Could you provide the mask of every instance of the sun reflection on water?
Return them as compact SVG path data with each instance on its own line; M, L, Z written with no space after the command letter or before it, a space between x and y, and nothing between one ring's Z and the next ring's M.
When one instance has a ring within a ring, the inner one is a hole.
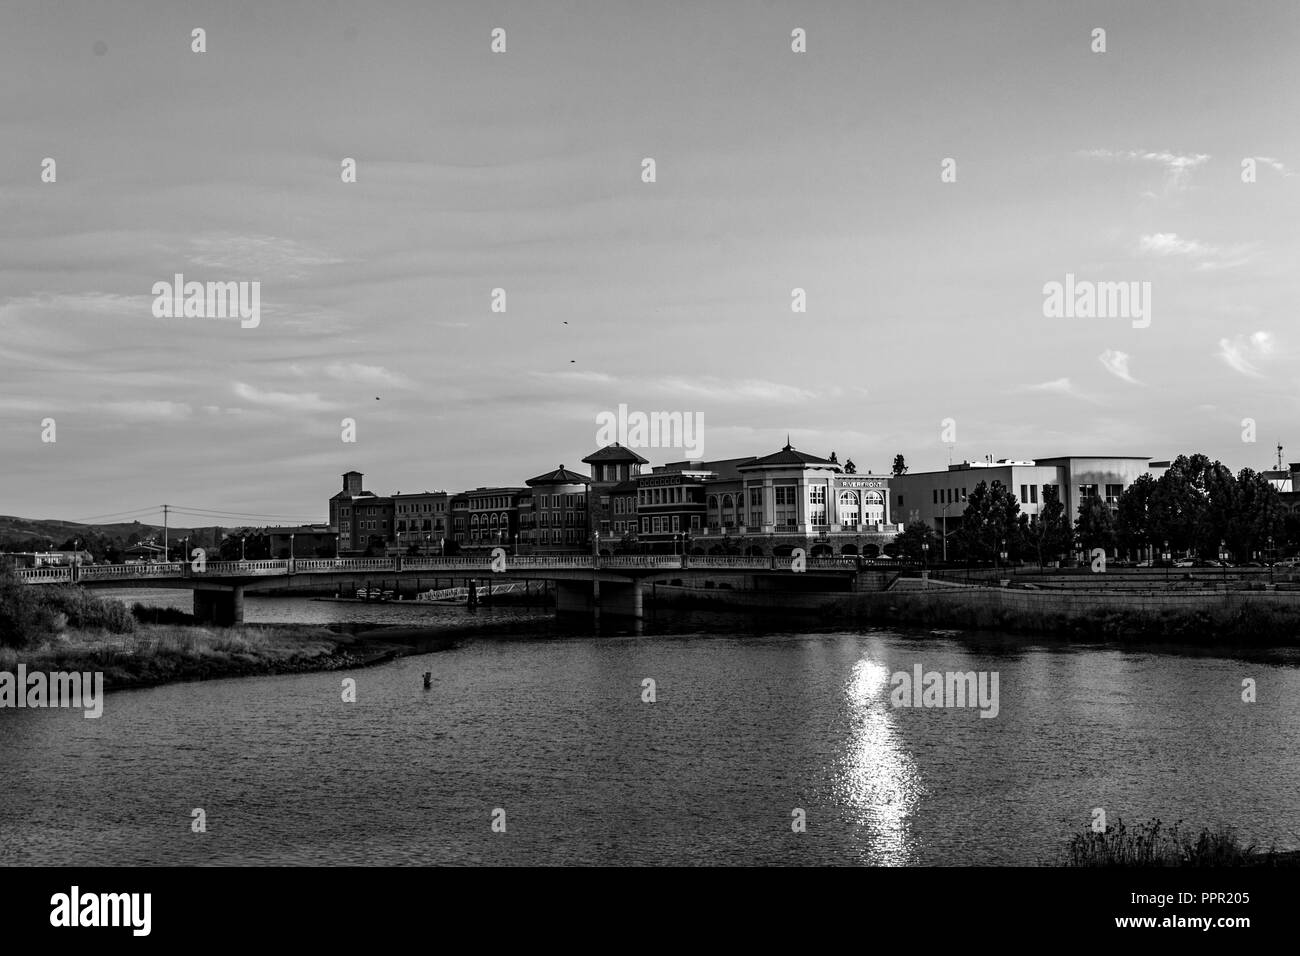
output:
M902 744L889 699L889 670L882 664L866 658L856 661L845 687L850 734L837 768L835 786L839 800L847 807L849 817L863 828L862 862L875 865L905 865L911 860L916 846L911 830L911 818L924 791L917 765Z

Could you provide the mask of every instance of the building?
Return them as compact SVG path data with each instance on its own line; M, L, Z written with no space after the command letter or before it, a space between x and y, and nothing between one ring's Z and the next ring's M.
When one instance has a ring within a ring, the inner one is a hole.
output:
M1164 463L1150 463L1149 456L1062 456L1029 460L993 459L949 465L946 470L908 474L891 477L895 514L902 523L922 521L947 534L958 528L970 495L981 481L991 486L995 480L1007 487L1020 503L1020 510L1034 521L1041 512L1047 488L1055 488L1069 521L1075 521L1080 503L1089 496L1101 497L1114 509L1123 492L1143 474L1151 473L1154 478Z
M706 484L717 476L717 472L700 464L681 462L642 472L634 479L637 526L632 526L639 542L647 546L646 550L680 553L689 549L689 541L700 534L706 523Z
M697 554L789 555L795 548L803 548L810 556L876 554L902 530L892 520L890 504L890 479L888 475L859 474L851 461L841 465L833 451L829 459L796 450L790 443L770 455L708 462L682 462L666 465L668 472L681 471L692 478L702 472L705 510L698 534L691 532L690 551Z
M635 480L648 460L617 442L604 447L581 460L591 466L592 473L588 489L588 526L603 539L621 539L636 530L636 509L627 507L629 495L634 501L636 488Z
M383 548L389 543L393 528L392 499L378 497L363 488L364 473L350 471L343 474L343 489L329 499L329 526L338 531L338 547L340 555L353 555L363 553L369 548Z
M396 491L392 496L394 528L393 533L393 549L401 552L440 553L443 539L448 536L450 524L450 495L445 491L424 492L404 494Z
M452 496L449 503L449 509L451 517L451 532L450 539L454 542L457 550L469 544L469 498L464 492Z
M338 552L338 529L325 525L302 525L287 527L276 526L262 529L269 542L269 552L272 559L295 558L337 557Z
M530 490L530 516L520 541L521 548L526 546L529 553L538 554L557 553L592 553L592 543L589 531L589 509L588 498L591 477L569 470L562 463L556 470L527 480L526 484Z
M471 549L487 549L498 547L513 549L518 539L519 527L519 498L529 489L521 487L481 487L464 493L466 499L467 537L462 546Z

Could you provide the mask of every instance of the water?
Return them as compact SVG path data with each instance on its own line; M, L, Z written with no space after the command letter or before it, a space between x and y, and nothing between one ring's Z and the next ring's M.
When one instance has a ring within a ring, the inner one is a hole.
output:
M586 634L541 622L535 635L468 637L449 650L350 672L214 681L111 694L99 721L68 711L0 710L0 863L95 864L575 864L1033 864L1051 861L1100 806L1110 818L1233 824L1249 840L1300 847L1299 656L1293 651L1254 655L1053 644L1003 636L942 632L755 630L735 619L680 615L647 624L643 633ZM927 670L998 671L1000 714L983 720L976 710L891 708L889 675L920 662ZM249 620L356 620L355 612L416 615L442 611L249 598ZM340 700L344 675L357 680L357 703ZM1257 681L1258 703L1241 702L1241 681ZM206 811L207 833L190 832L194 808ZM807 832L790 829L796 807L806 811ZM491 831L495 808L505 809L506 833ZM646 678L655 680L655 703L641 700Z

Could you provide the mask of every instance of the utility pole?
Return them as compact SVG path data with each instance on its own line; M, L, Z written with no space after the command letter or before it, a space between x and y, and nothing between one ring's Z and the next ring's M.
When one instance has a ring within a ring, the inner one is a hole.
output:
M162 506L164 517L164 562L169 561L168 526L168 513L169 505L165 504Z

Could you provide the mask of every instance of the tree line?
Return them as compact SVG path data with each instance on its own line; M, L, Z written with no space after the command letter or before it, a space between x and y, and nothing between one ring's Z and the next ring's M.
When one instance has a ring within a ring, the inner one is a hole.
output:
M1234 474L1223 464L1199 453L1179 456L1158 479L1145 473L1124 490L1113 509L1097 494L1081 500L1072 521L1054 486L1046 486L1038 515L1023 514L1015 494L999 481L979 482L970 495L958 527L948 534L948 561L991 562L996 560L1050 562L1065 558L1074 551L1101 548L1118 558L1159 557L1167 550L1172 555L1215 559L1224 547L1234 560L1242 561L1300 549L1300 516L1288 513L1278 493L1263 475L1247 467ZM921 520L909 524L893 543L898 554L913 560L939 561L944 549L939 532Z

